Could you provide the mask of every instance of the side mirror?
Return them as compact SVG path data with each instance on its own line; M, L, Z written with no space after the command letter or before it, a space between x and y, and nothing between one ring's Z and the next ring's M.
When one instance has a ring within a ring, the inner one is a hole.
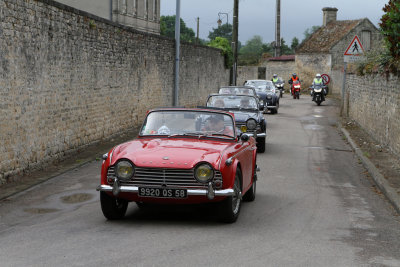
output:
M262 111L264 110L264 105L265 104L261 103L259 105L259 110Z
M249 139L250 138L249 135L248 135L244 133L244 134L241 135L240 139L245 142L247 142Z

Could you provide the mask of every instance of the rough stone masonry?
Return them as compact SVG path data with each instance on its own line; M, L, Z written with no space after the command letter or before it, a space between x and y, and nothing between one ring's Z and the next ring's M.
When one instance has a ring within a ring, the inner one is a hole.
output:
M17 175L63 158L68 155L87 145L139 126L147 110L154 107L172 105L174 82L174 40L140 32L49 0L1 0L0 6L0 184L8 181ZM224 68L224 59L219 50L207 47L183 44L181 52L180 83L180 105L193 106L204 104L207 95L216 91L219 86L228 84L230 72Z

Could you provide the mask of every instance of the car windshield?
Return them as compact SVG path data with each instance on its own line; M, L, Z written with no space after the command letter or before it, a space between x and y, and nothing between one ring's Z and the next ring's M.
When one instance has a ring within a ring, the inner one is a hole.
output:
M234 122L232 116L219 112L183 110L165 110L161 111L152 111L147 116L140 132L140 136L151 136L155 135L160 136L188 136L205 137L228 138L230 139L235 137L234 128Z
M252 88L238 87L224 87L219 89L219 94L236 94L249 95L254 96L255 94Z
M229 109L250 109L257 110L258 108L256 99L252 96L236 95L215 95L208 98L207 105L209 107L213 107Z
M265 86L265 85L267 81L263 81L261 80L259 81L250 81L246 82L246 85L252 86L256 88L259 86Z
M247 81L246 85L251 86L255 88L256 92L275 92L275 87L272 81L264 80L256 80L252 81Z

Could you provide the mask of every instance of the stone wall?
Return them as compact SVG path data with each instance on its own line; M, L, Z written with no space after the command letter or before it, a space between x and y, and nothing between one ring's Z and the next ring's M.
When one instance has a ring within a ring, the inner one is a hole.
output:
M268 80L272 79L273 74L277 74L280 77L285 81L285 88L289 88L287 81L289 80L293 73L297 73L295 62L296 61L264 61L262 65L266 67L266 76Z
M354 74L348 74L346 80L346 91L348 96L345 100L346 110L350 118L354 119L357 123L367 131L375 140L388 147L396 154L400 155L400 97L399 85L400 79L392 76L388 80L385 76L377 75L370 75L361 77Z
M5 0L0 2L0 106L0 183L4 183L24 172L39 168L44 164L54 162L88 145L139 126L144 118L146 110L159 106L171 106L173 99L174 77L174 40L134 30L49 0ZM219 50L207 47L182 44L181 49L180 86L180 105L194 106L203 105L207 95L217 90L219 86L229 84L229 70L224 69L224 59Z
M315 77L316 73L325 74L331 75L331 55L327 54L320 54L314 53L316 54L296 54L295 58L297 73L300 78L302 82L302 90L307 89L312 83Z
M259 67L257 66L238 66L237 71L237 82L236 84L241 86L242 85L244 84L246 80L254 80L259 79Z

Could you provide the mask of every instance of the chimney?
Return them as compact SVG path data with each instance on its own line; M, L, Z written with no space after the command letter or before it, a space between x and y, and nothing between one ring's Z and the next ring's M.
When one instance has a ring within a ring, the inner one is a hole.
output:
M326 7L322 9L323 13L323 26L325 26L329 23L337 20L337 13L338 9L336 8Z

